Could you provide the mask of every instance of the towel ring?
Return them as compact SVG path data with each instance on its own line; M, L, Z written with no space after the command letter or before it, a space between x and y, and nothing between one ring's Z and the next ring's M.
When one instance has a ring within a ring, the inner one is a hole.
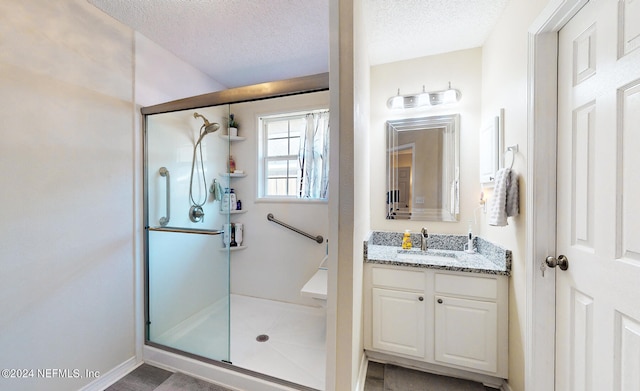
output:
M509 168L512 169L513 167L514 162L515 158L515 153L517 153L519 149L519 148L518 144L514 144L506 148L506 149L504 152L505 156L507 154L505 153L511 152L511 162Z

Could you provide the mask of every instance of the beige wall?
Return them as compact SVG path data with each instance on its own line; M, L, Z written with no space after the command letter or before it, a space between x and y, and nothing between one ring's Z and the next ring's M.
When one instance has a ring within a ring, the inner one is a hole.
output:
M508 219L508 227L493 227L486 224L486 216L482 215L481 235L489 240L496 242L513 252L512 275L510 279L509 338L509 383L513 391L524 391L524 383L525 363L524 359L525 333L526 287L525 262L532 262L525 259L525 235L527 212L525 208L527 157L527 111L528 107L527 94L528 28L546 5L548 0L512 0L505 10L498 24L483 47L482 102L482 119L486 120L502 107L505 111L504 140L505 146L519 144L519 153L516 154L513 168L519 174L520 192L520 216Z
M2 141L0 145L0 165L5 173L0 194L1 223L0 270L0 368L73 368L105 372L135 356L134 330L133 191L133 32L121 26L84 1L43 2L3 1L0 7L0 92L0 116L2 120ZM48 389L53 390L77 389L94 379L50 379L33 377L28 379L0 379L0 388L16 390Z
M0 3L0 79L0 166L4 172L0 195L0 314L0 368L42 369L51 368L99 371L102 378L121 364L135 364L137 343L140 339L142 307L140 281L141 262L140 176L141 154L139 120L134 94L146 88L136 83L135 63L139 60L166 66L180 62L173 56L157 49L151 58L134 54L136 38L133 32L83 0L37 1L5 0ZM95 379L89 378L63 378L51 379L34 377L27 379L0 379L0 389L23 390L63 390L78 389ZM154 92L144 93L149 100L165 99L176 91L191 95L196 93L204 78L193 68L178 66L185 71L178 87L169 83L159 98ZM209 86L219 85L208 80Z
M480 128L482 57L482 50L477 48L460 51L385 64L371 67L370 92L371 117L369 130L370 160L370 217L372 230L401 231L408 229L418 233L423 226L433 233L467 233L468 221L474 219L474 209L478 207L480 189L478 165L478 133ZM385 157L386 152L385 121L394 119L453 114L460 113L460 197L460 222L443 222L396 220L385 220L385 186L386 176ZM453 88L461 90L462 98L458 104L400 110L389 110L386 105L387 99L396 94L398 87L402 95L421 92L423 84L427 91L447 89L449 80Z
M370 110L370 76L367 52L367 37L364 30L364 19L362 7L362 0L356 0L354 4L354 78L353 82L354 94L353 100L354 120L354 141L353 145L354 167L354 204L353 261L354 276L352 285L354 299L352 363L353 361L352 376L355 383L364 353L362 318L363 250L363 242L369 233L370 221L370 198L368 188L371 176L370 169L370 130L369 126Z

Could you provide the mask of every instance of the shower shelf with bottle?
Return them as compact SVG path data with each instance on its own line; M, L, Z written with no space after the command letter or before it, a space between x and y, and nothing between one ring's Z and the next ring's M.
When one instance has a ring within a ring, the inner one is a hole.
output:
M218 249L218 250L223 252L228 250L232 252L235 251L243 250L248 247L246 246L237 246L233 247L223 247Z
M220 177L224 178L228 178L229 180L246 177L248 175L244 172L227 172L225 173L219 173ZM236 136L228 134L218 134L219 137L230 142L245 141L247 137ZM229 214L231 218L233 215L242 214L248 211L245 209L233 209L231 210L220 210L219 213L224 215L225 214ZM226 246L219 248L219 251L236 251L244 249L248 247L243 245L233 246L228 246L224 245ZM229 167L227 168L230 170L233 168ZM228 161L231 157L229 155Z
M226 134L219 134L218 136L223 139L231 141L231 142L236 141L242 141L246 140L246 137L238 136L233 136Z
M248 211L245 209L241 209L243 210L238 210L224 211L220 211L220 214L226 214L228 213L233 215L234 214L240 214L245 213Z
M237 173L233 172L235 173L219 173L219 174L221 177L238 178L246 177L248 175L245 173Z

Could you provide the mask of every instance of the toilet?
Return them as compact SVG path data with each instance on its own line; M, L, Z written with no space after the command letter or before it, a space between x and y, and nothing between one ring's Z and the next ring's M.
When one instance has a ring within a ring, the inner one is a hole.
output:
M327 285L328 277L327 262L328 256L325 256L316 272L301 289L301 296L313 298L319 305L326 308L327 298Z

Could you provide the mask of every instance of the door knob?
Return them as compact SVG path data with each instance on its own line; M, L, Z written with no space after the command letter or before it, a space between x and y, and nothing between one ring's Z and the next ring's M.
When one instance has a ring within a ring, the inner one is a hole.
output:
M559 255L557 259L556 258L552 256L548 256L545 261L546 265L551 268L555 268L557 265L562 271L567 270L569 266L569 262L567 257L563 255Z

